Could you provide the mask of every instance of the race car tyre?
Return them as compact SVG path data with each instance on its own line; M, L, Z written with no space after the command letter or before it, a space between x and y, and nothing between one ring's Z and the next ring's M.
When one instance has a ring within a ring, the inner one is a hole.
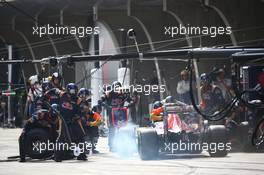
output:
M158 156L158 148L159 150L158 142L158 138L157 134L155 130L151 128L141 128L139 129L138 130L138 151L139 155L142 160L152 160L157 158Z
M54 151L50 151L46 148L49 146L47 144L49 139L50 139L48 131L42 128L34 128L28 132L26 136L25 141L26 154L33 159L43 159L48 157L52 155ZM46 149L44 149L44 145L45 147ZM41 144L44 143L46 144Z
M116 134L114 139L113 142L113 146L116 152L119 156L128 158L133 156L133 154L137 152L137 147L135 135L135 131L134 128L130 127L121 127Z
M256 147L259 151L260 150L264 148L264 118L262 118L258 123L253 133L252 138L252 145Z
M224 125L212 125L208 127L207 135L208 147L208 151L211 157L224 157L228 155L226 144L227 146L227 133L226 129ZM221 148L220 146L221 144Z

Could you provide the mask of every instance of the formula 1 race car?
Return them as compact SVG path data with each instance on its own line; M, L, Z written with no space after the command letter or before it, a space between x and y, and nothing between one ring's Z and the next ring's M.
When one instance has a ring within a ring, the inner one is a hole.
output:
M139 155L142 160L148 160L157 158L161 154L178 154L185 153L198 154L202 152L203 150L207 150L212 157L223 157L227 155L229 149L231 149L230 145L227 142L227 133L226 129L224 125L208 125L206 121L201 122L200 118L196 115L194 113L193 107L188 105L180 106L174 103L164 104L163 121L153 123L152 127L147 127L139 128L137 131L138 151Z

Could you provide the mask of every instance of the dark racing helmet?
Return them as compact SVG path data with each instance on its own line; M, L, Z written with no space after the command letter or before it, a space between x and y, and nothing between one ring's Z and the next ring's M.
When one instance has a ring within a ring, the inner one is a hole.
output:
M202 75L201 73L200 80L202 84L208 83L209 85L211 83L211 79L209 75L205 73L203 73Z
M55 115L53 116L57 115L57 112L59 112L59 105L54 103L54 104L51 105L52 110L51 108L52 114L53 115Z
M112 90L115 90L113 91L118 90L118 88L122 87L122 84L118 81L114 81L112 84Z
M100 105L95 105L94 107L93 105L92 111L94 112L101 113L102 109Z
M103 88L104 93L109 92L112 90L112 86L110 85L104 85Z
M34 106L36 110L43 109L47 107L44 105L44 99L42 95L37 95L34 100Z
M119 81L115 81L112 83L112 87L122 87L122 85Z
M78 93L78 96L81 97L90 96L91 94L91 90L86 88L81 88Z
M78 89L77 85L73 83L68 83L70 84L67 84L66 88L66 92L70 94L71 95L77 95Z
M50 82L46 80L42 82L42 89L43 93L44 93L49 90L50 90Z
M153 109L158 109L156 108L162 107L162 103L159 101L155 101L153 104Z
M174 102L174 98L171 96L167 96L165 99L165 103L173 103Z

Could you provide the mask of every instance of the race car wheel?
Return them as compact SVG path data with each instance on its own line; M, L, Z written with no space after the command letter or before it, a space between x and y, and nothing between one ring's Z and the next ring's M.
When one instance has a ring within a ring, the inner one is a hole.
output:
M255 147L259 149L262 148L263 150L264 144L264 119L263 119L259 122L258 122L257 126L254 132L253 131L252 139L252 143Z
M132 157L134 153L138 152L137 151L137 147L135 135L135 131L133 127L123 127L121 128L120 128L118 132L117 132L115 137L113 141L113 146L117 154L122 157Z
M158 155L158 138L157 134L155 130L151 128L140 128L138 131L138 151L139 155L142 160L149 160L156 159Z
M208 150L208 151L211 157L223 157L227 156L228 152L227 151L226 144L227 146L227 133L226 129L224 125L210 125L207 132ZM219 146L221 143L221 149Z
M33 159L43 159L48 157L52 155L53 153L53 151L51 151L47 150L48 145L47 144L49 139L51 143L48 131L44 129L40 128L34 128L27 133L25 140L25 144L26 154ZM43 148L45 147L46 149Z

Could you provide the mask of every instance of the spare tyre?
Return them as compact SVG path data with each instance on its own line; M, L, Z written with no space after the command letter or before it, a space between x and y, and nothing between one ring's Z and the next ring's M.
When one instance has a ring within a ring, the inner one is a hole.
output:
M25 147L27 156L31 157L33 159L43 159L48 157L52 155L53 154L53 150L48 150L48 140L51 144L52 142L50 138L48 130L43 128L33 128L35 129L31 129L27 134L25 140Z
M225 126L223 125L212 125L208 127L207 135L208 151L211 157L223 157L227 156L228 152L227 151L227 131ZM220 150L220 144L222 145ZM212 148L213 147L215 148Z

